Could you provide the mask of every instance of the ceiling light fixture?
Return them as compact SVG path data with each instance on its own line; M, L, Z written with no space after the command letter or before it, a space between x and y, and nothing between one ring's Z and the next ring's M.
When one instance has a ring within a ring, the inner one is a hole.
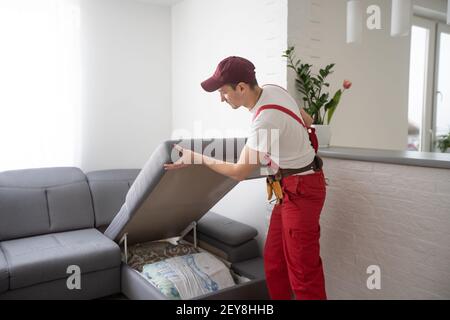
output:
M363 25L363 8L362 4L360 0L349 0L347 3L347 43L359 43L362 41Z
M398 36L405 36L409 35L411 28L411 24L413 12L413 5L412 0L392 0L391 32L391 36L395 37Z

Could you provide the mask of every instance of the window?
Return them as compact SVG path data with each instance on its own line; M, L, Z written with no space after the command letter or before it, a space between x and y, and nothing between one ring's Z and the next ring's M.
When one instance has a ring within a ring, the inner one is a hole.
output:
M449 134L450 130L450 26L441 24L438 26L437 49L436 79L437 78L436 84L435 121L435 135L437 139L440 136Z
M415 17L411 34L410 69L408 117L409 124L408 133L408 150L427 151L437 151L436 142L441 135L447 135L450 131L450 26L428 19Z
M0 149L0 171L34 167L65 166L77 165L79 163L78 140L80 133L80 87L79 8L74 0L1 0L0 5Z
M422 149L422 137L424 129L422 122L426 101L425 102L426 95L428 64L428 50L430 38L430 30L425 27L414 25L412 28L411 39L410 62L409 98L408 123L408 150L418 151Z

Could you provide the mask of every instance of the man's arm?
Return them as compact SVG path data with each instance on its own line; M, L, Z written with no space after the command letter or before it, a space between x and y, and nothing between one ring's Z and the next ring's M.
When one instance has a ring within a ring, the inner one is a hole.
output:
M208 157L203 156L204 161L206 166L218 173L229 177L235 180L239 181L243 181L252 174L255 170L261 166L260 157L260 153L256 151L245 146L241 153L238 161L236 164L219 161Z
M313 123L313 121L312 117L308 114L306 112L303 108L300 108L300 112L303 119L307 128L311 127L311 126Z
M261 166L260 153L245 146L240 155L240 157L237 163L231 163L217 160L181 147L177 145L174 148L183 153L183 157L174 164L168 164L164 165L166 170L172 170L181 168L186 166L186 164L198 163L206 166L217 173L227 176L238 181L242 181L252 174L255 170Z

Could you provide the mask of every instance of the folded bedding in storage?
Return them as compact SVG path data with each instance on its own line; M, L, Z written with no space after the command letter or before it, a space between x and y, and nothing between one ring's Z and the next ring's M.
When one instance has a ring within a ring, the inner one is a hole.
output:
M227 266L221 261L207 252L198 253L185 255L172 258L151 264L148 264L143 267L142 275L170 299L191 299L206 294L222 290L235 285L233 278Z
M128 248L127 257L127 264L138 272L148 281L162 292L168 299L191 299L203 295L221 290L236 285L233 275L227 265L216 257L188 243L184 243L174 244L168 241L157 241L140 244L136 244Z
M140 272L142 272L145 265L151 264L167 259L184 255L198 253L201 251L190 245L182 244L175 245L167 241L158 241L156 242L151 242L140 244L136 244L128 248L127 259L127 264L134 269Z
M125 202L105 232L107 236L123 245L126 263L125 268L133 266L136 272L162 290L166 297L174 299L187 299L210 292L217 292L235 284L232 273L222 261L203 251L199 253L191 252L164 260L155 257L156 261L152 260L153 255L149 253L150 259L142 257L137 258L135 253L147 243L184 236L190 225L194 234L196 234L196 223L220 200L237 185L236 181L221 175L204 166L191 166L175 171L165 171L163 165L177 160L176 155L172 159L174 143L178 143L187 148L207 153L207 149L227 150L226 145L234 146L231 161L236 161L238 155L245 144L245 139L215 139L207 141L201 140L169 141L159 146L140 172L126 195ZM215 158L230 161L230 155L224 154L221 158L217 151ZM122 283L122 287L131 288L139 288L143 286ZM248 236L257 234L251 229L243 238L250 243ZM234 242L231 236L227 235L231 244L241 244L241 238ZM137 277L125 277L131 281L136 281ZM213 271L212 275L205 272L208 268ZM258 255L257 247L251 247L255 249L254 256ZM194 148L200 144L201 150ZM225 235L218 234L219 239ZM160 275L166 273L166 278ZM194 243L197 237L193 237Z

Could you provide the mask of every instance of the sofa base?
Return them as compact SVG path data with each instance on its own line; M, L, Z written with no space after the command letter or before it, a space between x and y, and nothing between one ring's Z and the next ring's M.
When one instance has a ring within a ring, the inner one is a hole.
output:
M84 274L81 275L81 289L68 290L67 285L67 278L52 281L10 291L0 294L0 300L89 300L109 296L120 292L120 267L110 269Z

